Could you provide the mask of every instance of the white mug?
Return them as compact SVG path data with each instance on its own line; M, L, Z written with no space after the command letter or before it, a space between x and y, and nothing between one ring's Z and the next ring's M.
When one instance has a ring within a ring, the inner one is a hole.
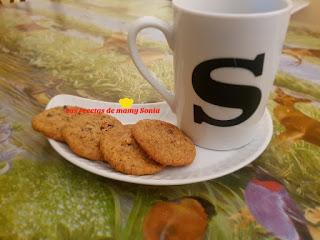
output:
M154 17L143 17L135 21L129 30L128 40L131 57L139 71L149 82L166 100L177 117L178 125L198 146L216 150L228 150L241 147L249 143L255 137L257 125L266 111L266 106L278 66L282 48L288 25L292 3L288 0L173 0L174 12L173 26ZM136 43L137 34L143 29L150 27L156 28L163 32L174 55L175 95L169 92L166 88L144 65L139 56Z

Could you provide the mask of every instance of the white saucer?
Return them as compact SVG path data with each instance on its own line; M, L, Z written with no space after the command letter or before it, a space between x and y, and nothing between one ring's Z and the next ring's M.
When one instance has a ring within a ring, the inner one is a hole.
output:
M158 174L145 176L137 176L127 175L114 171L105 162L94 162L77 156L69 149L67 145L51 139L49 141L53 148L66 159L77 166L95 174L105 177L121 181L149 185L180 185L204 181L220 177L233 172L241 168L255 160L265 149L272 138L273 128L272 120L269 112L266 110L257 130L257 135L253 141L247 145L239 149L228 151L217 151L196 147L197 154L193 163L189 166L178 168L167 168ZM160 114L110 114L115 116L123 123L134 123L139 120L147 118L160 119L175 124L175 116L171 111L168 105L163 101L158 103L144 104L134 104L131 108L160 108ZM69 95L57 95L51 99L46 108L47 109L58 106L69 105L87 108L95 108L104 109L109 108L120 109L119 103L114 103L92 100Z

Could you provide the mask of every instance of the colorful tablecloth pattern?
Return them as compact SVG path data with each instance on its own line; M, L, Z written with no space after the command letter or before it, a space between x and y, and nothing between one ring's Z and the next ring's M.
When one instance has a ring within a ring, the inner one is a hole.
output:
M320 239L320 33L297 22L291 22L274 88L268 107L273 114L274 136L267 150L252 164L230 175L206 182L182 186L160 187L144 186L118 182L91 174L67 162L50 147L46 138L32 130L30 122L32 117L43 109L52 96L62 93L71 94L89 98L115 102L124 97L132 98L136 103L161 101L161 98L139 74L129 57L126 36L129 22L142 15L153 15L171 22L172 14L171 1L161 0L80 0L31 0L24 3L4 4L0 7L0 240L72 239L76 240L101 239L196 240L200 239L219 240L269 240L274 239L297 240ZM168 88L173 89L172 54L160 33L148 30L143 32L138 42L143 60L164 82Z

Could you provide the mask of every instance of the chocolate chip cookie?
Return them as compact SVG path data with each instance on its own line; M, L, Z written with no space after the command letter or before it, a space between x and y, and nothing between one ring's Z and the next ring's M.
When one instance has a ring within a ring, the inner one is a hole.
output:
M163 165L170 166L181 166L191 164L195 157L196 151L195 147L193 143L180 129L173 125L169 123L163 121L157 120L141 120L133 126L132 133L135 139L143 150L154 160L159 163Z
M62 129L65 125L65 124L69 122L72 116L73 116L79 113L76 111L69 111L70 109L74 109L77 107L66 106L62 106L64 107L57 107L45 110L34 117L33 117L32 121L32 125L33 129L44 134L46 136L50 138L54 139L58 141L64 142L64 140L62 136Z
M106 161L117 171L127 174L136 175L145 175L157 173L163 169L163 166L156 162L151 159L139 146L134 139L131 130L133 125L124 125L120 126L117 126L103 134L101 138L100 147L103 156Z
M100 139L103 132L107 132L111 129L116 126L121 125L121 122L115 118L109 115L103 114L82 114L73 117L64 127L62 131L63 138L73 152L82 157L92 160L102 160L102 156L100 150Z

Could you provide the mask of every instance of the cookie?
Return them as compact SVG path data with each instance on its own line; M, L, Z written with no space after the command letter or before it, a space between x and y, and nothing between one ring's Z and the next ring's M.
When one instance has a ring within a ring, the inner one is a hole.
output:
M75 107L68 106L64 106L62 107L57 107L45 110L34 117L33 117L32 121L32 125L33 129L44 134L46 136L50 138L54 139L58 141L64 142L64 140L62 136L62 131L61 131L65 124L69 122L72 116L79 113L76 112L78 111L72 111L72 114L70 110L78 109Z
M121 125L121 123L115 118L109 115L103 114L83 114L72 117L68 124L66 124L62 130L62 134L65 141L73 152L82 157L92 160L102 160L102 157L99 146L102 132L107 132L115 126Z
M100 144L100 148L105 161L109 163L111 167L118 171L126 174L137 175L145 175L157 173L163 169L163 166L149 158L149 157L138 145L134 139L131 132L132 126L130 125L123 125L115 127L102 135Z
M194 160L196 152L195 147L193 143L180 129L173 125L169 123L163 121L157 120L141 120L133 126L132 133L135 139L143 150L154 160L158 162L163 165L174 166L181 166L189 164Z

